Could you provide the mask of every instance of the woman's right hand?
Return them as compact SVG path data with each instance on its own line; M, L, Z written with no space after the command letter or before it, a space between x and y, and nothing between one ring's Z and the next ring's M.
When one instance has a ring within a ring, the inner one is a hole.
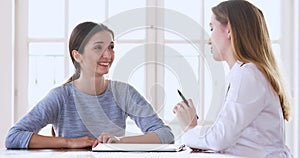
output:
M87 136L83 136L85 137L73 138L65 138L67 143L67 148L83 148L90 147L94 146L95 142L97 142L97 139L95 138L89 137Z
M30 140L28 148L50 149L59 148L82 148L93 147L94 144L97 143L97 139L95 138L90 137L86 136L75 138L56 137L44 136L37 134L33 134Z
M177 117L182 129L185 131L190 130L188 129L194 128L197 124L197 117L196 110L193 103L191 99L188 99L188 105L185 104L184 101L178 103L174 106L173 111L173 112Z

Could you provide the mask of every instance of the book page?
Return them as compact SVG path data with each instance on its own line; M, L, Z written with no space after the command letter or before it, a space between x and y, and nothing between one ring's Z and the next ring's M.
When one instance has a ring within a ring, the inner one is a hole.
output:
M167 144L119 144L111 143L109 144L99 144L94 148L92 148L92 151L110 151L108 152L115 151L152 151L171 152L176 152L185 150L185 145Z

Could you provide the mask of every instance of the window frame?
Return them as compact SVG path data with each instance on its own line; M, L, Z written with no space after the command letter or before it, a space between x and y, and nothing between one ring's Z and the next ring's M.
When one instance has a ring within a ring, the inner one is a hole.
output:
M28 66L29 62L28 55L28 44L31 42L46 42L44 41L53 42L64 42L65 46L65 63L64 67L66 72L70 71L69 68L70 61L68 55L68 26L67 21L69 0L65 0L65 13L66 19L65 28L65 33L63 39L53 39L49 40L39 39L29 39L27 35L28 27L28 0L15 0L15 45L14 68L14 102L14 122L15 122L25 114L31 107L27 106L28 98L27 100L28 90ZM292 53L281 53L282 62L288 72L287 71L288 84L292 89L293 101L293 105L297 105L300 103L299 90L300 89L299 82L300 74L299 65L300 58L297 54L300 50L297 41L299 42L300 35L299 30L299 16L300 12L299 9L300 5L298 1L285 1L281 0L282 5L281 7L282 13L281 17L290 17L288 18L282 18L281 26L282 37L277 41L272 42L277 43L281 46L280 48L281 52L294 52ZM297 135L299 130L299 117L300 111L298 107L294 106L291 110L295 110L293 114L294 119L291 122L287 123L287 142L296 156L300 154L297 149L299 148L299 136ZM146 81L146 89L149 89L155 82L164 80L164 71L157 66L153 67L147 67L145 77L150 79ZM165 40L161 38L161 32L155 32L155 30L149 30L145 33L147 34L146 42L172 43L172 42L176 43L177 41ZM205 78L201 75L199 78L200 100L200 104L203 105L205 98L203 88L205 84ZM154 1L146 0L148 6L164 7L163 1L157 0ZM164 57L157 53L147 53L147 58L154 58L162 60ZM148 23L159 23L164 21L156 14L154 21L150 17ZM204 65L200 65L198 70L200 75L204 72ZM200 115L203 119L205 110L203 106L197 110L202 112ZM155 99L153 103L155 109L159 109L161 107L157 107L157 102ZM125 43L138 42L133 40L119 42ZM155 94L160 96L159 89L155 89ZM205 1L203 1L200 7L203 11ZM108 10L105 10L105 17L108 18ZM290 38L295 39L295 42L290 42ZM147 97L151 96L147 91L146 96ZM67 72L65 77L65 78L69 77ZM200 22L205 26L204 21ZM297 34L293 34L295 29ZM202 11L202 16L206 16L205 15ZM158 113L162 116L164 114ZM294 138L297 138L295 142Z

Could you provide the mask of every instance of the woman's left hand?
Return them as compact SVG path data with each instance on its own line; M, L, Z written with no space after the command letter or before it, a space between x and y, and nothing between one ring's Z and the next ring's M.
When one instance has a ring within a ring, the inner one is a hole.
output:
M121 143L120 140L121 139L109 133L104 132L102 133L101 134L98 138L99 139L97 139L99 143Z

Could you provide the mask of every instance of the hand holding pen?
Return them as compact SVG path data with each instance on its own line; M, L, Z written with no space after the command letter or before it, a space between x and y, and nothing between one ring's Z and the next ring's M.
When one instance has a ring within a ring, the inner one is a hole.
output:
M176 104L174 108L173 109L173 113L176 114L176 115L181 126L184 130L187 130L192 128L196 126L197 124L197 120L198 116L197 116L195 108L191 99L189 99L189 103L178 89L178 92L181 97L183 101Z
M178 92L180 96L186 105L189 107L189 103L188 102L180 91L177 89ZM198 115L197 118L198 119L199 119Z

